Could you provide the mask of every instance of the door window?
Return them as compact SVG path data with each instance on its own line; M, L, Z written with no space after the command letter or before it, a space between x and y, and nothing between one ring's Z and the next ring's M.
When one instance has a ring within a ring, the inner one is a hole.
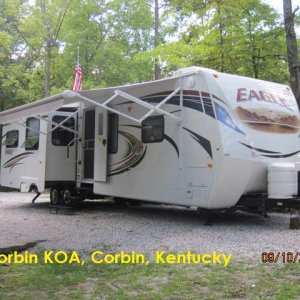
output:
M38 150L39 146L40 122L40 120L33 117L31 117L26 120L26 126L27 126L26 130L26 134L25 141L22 146L23 147L27 150Z
M56 146L68 146L71 141L74 140L74 133L65 129L58 127L52 133L52 144ZM74 129L75 125L75 121L74 118L70 118L62 124L62 125L71 129ZM63 116L55 115L57 116L53 116L52 121L56 123L60 123L67 118L67 116ZM52 125L52 128L56 126Z

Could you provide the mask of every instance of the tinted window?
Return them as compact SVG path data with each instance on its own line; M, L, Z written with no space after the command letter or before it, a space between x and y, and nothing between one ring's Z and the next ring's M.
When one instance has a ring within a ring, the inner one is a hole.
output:
M26 150L37 150L39 147L39 138L40 124L40 120L32 117L26 120L26 127L27 125L26 132L26 136L24 144L21 146L24 146Z
M74 133L65 129L61 127L57 127L52 133L52 144L56 146L67 146L74 138ZM74 129L75 125L75 121L74 118L70 118L61 125L71 129ZM56 123L60 123L64 121L67 117L68 116L61 116L55 115L57 116L53 116L52 121ZM52 124L52 128L56 127Z
M8 131L6 135L6 137L5 144L7 148L14 148L18 147L19 133L19 131L17 130L11 130L13 131Z
M155 117L150 117L146 119L142 122L142 142L145 143L149 143L162 142L164 138L164 120L163 116L153 116Z
M108 127L109 125L108 131L109 129L108 136L108 153L111 154L117 153L118 149L118 134L119 116L116 114L109 114L109 122Z

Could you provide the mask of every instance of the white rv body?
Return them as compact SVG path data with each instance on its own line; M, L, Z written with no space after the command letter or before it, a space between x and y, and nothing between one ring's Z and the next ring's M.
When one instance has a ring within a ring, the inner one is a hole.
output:
M292 176L296 181L295 196L298 192L297 176L298 172L299 134L300 123L298 107L289 86L244 77L226 74L203 68L194 67L178 71L172 78L152 82L105 89L86 91L79 93L68 92L0 113L0 123L18 122L3 126L3 137L9 131L19 129L19 144L12 150L3 145L1 156L1 185L19 188L26 191L34 184L40 193L47 187L78 188L91 189L94 194L162 203L166 203L210 209L220 209L234 207L242 196L255 193L268 193L268 167L278 163L288 164L292 171ZM21 147L27 130L19 124L27 117L44 115L48 108L47 118L40 119L39 149L28 151ZM70 128L75 131L68 138L68 145L53 145L53 129L58 122L53 122L53 118L59 115L74 118L74 123ZM63 105L69 105L73 103L81 103L71 111L63 107L58 111L54 111ZM11 168L11 164L22 152L25 157Z
M31 184L37 186L39 190L43 191L45 187L45 172L46 150L46 136L40 134L39 145L39 151L26 151L23 144L25 140L26 128L18 124L10 124L4 126L2 131L5 140L7 132L17 130L19 134L18 142L18 146L10 148L5 145L2 145L1 161L1 185L4 186L19 189L23 192L28 192ZM41 122L40 127L41 130L45 129L47 124ZM22 163L26 160L26 164Z
M28 192L32 186L36 187L38 191L44 191L46 182L59 183L62 181L67 182L74 182L76 165L74 163L76 159L75 143L69 148L70 158L66 160L66 147L54 146L52 142L52 135L47 135L46 132L52 129L52 124L40 119L39 136L39 141L37 149L26 148L25 142L26 138L26 119L20 123L14 123L3 126L2 134L4 142L2 146L1 161L1 185L4 186L19 189L23 192ZM18 143L17 147L7 147L5 142L7 133L17 130L19 134ZM54 113L49 113L47 116L50 121L54 116L62 116L67 117L70 113L62 111L57 111Z

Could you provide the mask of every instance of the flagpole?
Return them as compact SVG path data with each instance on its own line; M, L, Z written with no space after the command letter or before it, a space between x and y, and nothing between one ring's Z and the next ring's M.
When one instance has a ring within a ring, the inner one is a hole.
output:
M80 62L80 58L79 47L77 47L77 61L75 69L75 73L72 87L72 91L79 92L82 90L82 82L83 76L81 67Z

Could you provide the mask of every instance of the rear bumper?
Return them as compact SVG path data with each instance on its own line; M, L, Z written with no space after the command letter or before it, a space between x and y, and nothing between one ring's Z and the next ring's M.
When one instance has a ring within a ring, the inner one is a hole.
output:
M256 208L263 208L267 210L274 208L289 208L300 209L300 196L292 197L294 198L282 199L276 199L268 198L266 194L257 194L253 195L245 195L241 197L236 206L252 208L258 207Z

